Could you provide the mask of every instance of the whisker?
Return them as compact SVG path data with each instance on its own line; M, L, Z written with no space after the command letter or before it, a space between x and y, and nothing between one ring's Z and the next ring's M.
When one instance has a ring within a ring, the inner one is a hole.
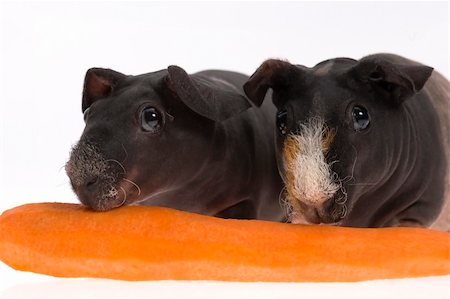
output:
M356 163L357 163L358 155L356 147L353 144L352 147L354 149L355 153L355 157L351 172L351 175L344 178L343 181L347 179L349 183L351 180L355 180L354 174ZM348 186L366 186L364 185L370 186L378 184L376 183L352 183L354 184L347 183Z
M351 145L355 152L355 157L351 171L351 172L350 176L346 176L343 180L348 180L345 182L350 182L351 180L355 180L354 174L356 163L357 163L358 155L356 147L352 144Z
M108 159L110 160L106 160L106 162L114 162L118 164L122 169L124 173L122 173L126 175L126 171L123 165L118 161L114 159Z
M343 183L346 183L352 180L353 178L349 176L347 176L341 179L342 184Z
M348 212L347 206L345 205L346 204L342 205L342 210L340 218L342 219L345 218Z
M284 198L283 197L285 190L286 192L286 188L284 185L280 192L278 198L280 205L283 205L284 204L286 199Z
M140 196L141 192L141 188L134 182L128 179L124 178L122 179L130 183L136 187L138 191L138 196Z
M125 153L125 158L124 158L122 163L125 162L128 156L128 154L124 145L122 144L124 143L120 143Z
M126 190L122 187L119 188L124 192L124 199L120 205L120 206L124 204L126 202L127 196Z
M280 205L284 210L286 218L286 221L289 222L290 216L292 212L292 206L288 200L288 199L286 195L286 187L284 186L281 190L279 194L278 199Z

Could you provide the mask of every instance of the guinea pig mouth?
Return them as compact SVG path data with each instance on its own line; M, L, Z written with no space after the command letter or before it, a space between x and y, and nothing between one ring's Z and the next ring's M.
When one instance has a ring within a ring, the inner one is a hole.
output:
M298 224L321 224L338 225L342 222L345 217L347 213L347 206L344 201L341 200L346 197L340 196L340 200L336 199L336 196L329 199L322 205L317 207L305 204L302 200L297 200L297 209L291 211L289 219L291 223Z
M69 178L74 191L81 203L97 211L104 211L118 207L126 203L128 199L126 190L120 184L124 176L124 170L122 165L116 161L105 159L98 146L93 143L84 141L80 141L71 151L70 158L64 167Z
M99 182L94 188L88 187L73 186L73 188L78 197L80 202L92 209L98 211L106 211L124 205L127 199L126 195L126 191L115 187L115 184L108 182Z
M296 223L337 223L346 215L346 194L338 175L332 171L331 166L334 162L328 163L326 157L335 135L335 131L327 127L322 119L318 118L311 118L305 123L300 125L299 131L295 134L288 135L283 144L283 161L284 175L283 177L285 182L291 222Z

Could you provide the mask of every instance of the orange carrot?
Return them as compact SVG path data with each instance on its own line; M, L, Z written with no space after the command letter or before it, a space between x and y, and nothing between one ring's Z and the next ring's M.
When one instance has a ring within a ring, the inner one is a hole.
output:
M445 275L450 274L450 233L414 228L398 228L366 229L285 224L251 220L226 220L163 208L130 206L120 208L107 212L93 212L79 205L56 203L41 203L24 205L4 212L0 217L0 260L18 270L29 271L62 277L98 277L127 280L199 280L254 281L338 282L374 279Z

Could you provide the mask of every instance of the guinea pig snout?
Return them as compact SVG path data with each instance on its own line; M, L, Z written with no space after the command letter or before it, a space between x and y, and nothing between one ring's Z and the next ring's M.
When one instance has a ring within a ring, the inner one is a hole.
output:
M81 141L71 150L70 158L65 167L66 172L70 180L73 189L80 201L85 205L95 210L107 210L121 205L124 201L116 186L122 174L121 169L117 167L106 159L100 150L98 146L93 143Z
M312 118L299 126L299 130L294 134L289 135L285 140L283 146L283 157L284 179L286 187L288 202L292 209L293 215L299 215L306 212L306 207L313 209L315 214L326 214L329 209L326 207L327 203L334 202L334 197L341 188L338 176L331 168L332 163L328 163L326 157L335 136L335 130L327 127L323 120L319 118Z

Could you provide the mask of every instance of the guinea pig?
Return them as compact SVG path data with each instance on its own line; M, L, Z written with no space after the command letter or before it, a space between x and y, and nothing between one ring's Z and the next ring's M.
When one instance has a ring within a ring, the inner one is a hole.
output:
M311 68L279 60L266 60L245 84L244 89L248 97L258 106L270 97L277 108L276 119L276 152L279 171L285 183L290 218L293 223L324 224L361 227L413 226L448 229L449 211L449 165L450 83L432 68L394 54L375 54L356 60L348 58L337 58L324 61ZM266 93L270 87L273 93Z
M249 77L239 73L216 70L205 71L189 75L179 66L170 66L166 69L136 76L125 75L109 69L91 68L86 73L82 98L82 110L86 124L80 140L73 148L65 168L73 189L81 203L95 210L105 211L127 204L136 204L162 206L214 216L252 219L281 220L285 214L278 200L283 183L278 173L273 144L275 122L273 118L276 109L271 103L262 109L253 107L241 88Z

